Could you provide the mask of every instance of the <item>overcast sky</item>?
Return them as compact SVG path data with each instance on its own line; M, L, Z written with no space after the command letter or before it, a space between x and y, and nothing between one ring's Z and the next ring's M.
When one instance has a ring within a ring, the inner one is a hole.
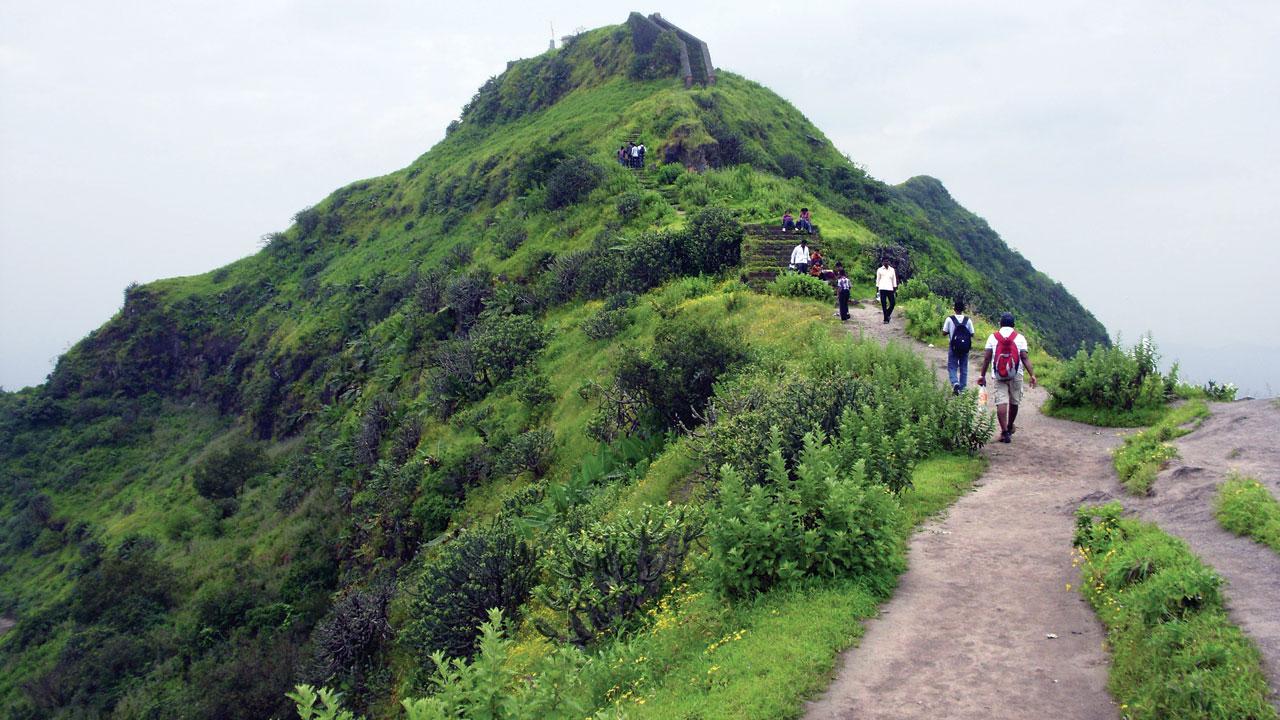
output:
M1042 270L1066 285L1116 335L1130 342L1147 330L1192 379L1233 379L1255 393L1280 392L1280 283L1280 91L1280 4L1274 0L1086 2L749 2L643 7L612 2L468 3L250 0L101 2L0 0L0 385L9 390L43 381L57 355L118 310L127 283L202 272L256 251L259 235L285 228L292 214L352 180L397 170L433 145L481 83L512 59L541 53L551 35L623 21L630 9L659 12L708 41L715 64L763 83L789 99L871 175L896 184L915 174L932 175Z

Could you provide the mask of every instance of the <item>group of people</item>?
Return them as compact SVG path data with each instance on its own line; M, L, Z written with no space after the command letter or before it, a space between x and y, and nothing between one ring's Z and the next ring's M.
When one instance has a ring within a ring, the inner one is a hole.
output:
M828 280L832 277L825 268L825 262L820 252L815 248L810 248L807 243L807 239L801 239L800 243L792 249L789 264L790 268L801 274L807 274L821 279Z
M636 169L643 169L646 149L643 143L637 143L633 141L629 141L624 145L620 146L616 156L619 163L625 167Z
M786 210L782 217L782 229L784 233L797 232L803 232L807 234L813 234L814 230L809 209L803 206L800 211L799 219L797 220L790 209Z

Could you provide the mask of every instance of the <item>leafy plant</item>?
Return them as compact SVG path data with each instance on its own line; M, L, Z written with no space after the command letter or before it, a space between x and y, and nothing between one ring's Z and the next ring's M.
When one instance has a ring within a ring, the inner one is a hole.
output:
M214 500L233 497L238 494L248 479L269 469L269 461L261 446L248 440L240 439L224 450L213 453L198 465L193 474L192 479L196 491L202 496Z
M602 183L605 177L605 171L587 158L579 156L560 161L549 174L546 181L546 209L555 210L582 201L588 194Z
M765 292L771 295L782 297L803 298L810 298L825 301L834 300L834 290L828 283L812 276L789 271L784 271L766 285Z
M1215 514L1222 527L1235 534L1250 537L1280 553L1280 504L1264 484L1256 479L1233 473L1219 488L1215 504Z
M541 621L536 626L546 635L583 646L602 636L613 634L625 628L639 610L662 594L681 574L683 562L693 543L703 532L702 520L692 507L647 506L638 513L625 512L611 520L596 522L576 532L562 528L552 534L542 565L549 579L538 591L539 598L551 608L562 613L568 632L562 632Z
M1165 382L1158 369L1158 352L1150 338L1144 337L1138 344L1127 350L1117 346L1096 345L1091 352L1081 348L1075 356L1062 364L1050 389L1054 406L1065 408L1100 408L1115 411L1162 407L1166 399Z

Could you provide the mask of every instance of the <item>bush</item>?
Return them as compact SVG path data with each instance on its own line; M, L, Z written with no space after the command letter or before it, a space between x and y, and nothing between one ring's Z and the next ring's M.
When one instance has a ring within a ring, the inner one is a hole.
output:
M740 261L740 249L744 234L743 226L734 218L731 212L723 208L706 208L692 214L688 222L690 265L689 271L707 274L716 274L724 268L738 265Z
M257 444L241 438L223 451L214 452L197 467L193 474L193 484L197 492L203 497L215 500L233 497L238 494L248 479L269 469L270 463L263 449Z
M788 472L781 450L781 433L775 428L771 435L771 447L763 484L747 488L741 475L728 465L721 468L720 498L708 530L711 555L707 574L726 596L741 598L808 577L866 577L879 590L886 591L902 567L899 507L891 494L882 486L866 483L861 458L851 465L848 451L826 442L821 432L805 435L803 452L793 474Z
M554 433L551 429L542 428L521 433L507 443L499 453L495 465L495 471L500 474L513 475L528 471L536 478L540 478L550 468L554 447Z
M499 609L508 617L514 618L519 608L530 597L536 573L536 556L528 544L518 537L510 523L499 520L488 526L468 530L447 546L441 555L426 568L410 604L403 639L422 660L439 650L449 657L470 657L476 649L476 641L490 609Z
M617 310L602 309L591 315L582 322L581 328L586 336L593 340L607 340L616 336L627 327L629 319L627 312L621 309Z
M1113 412L1158 408L1165 403L1165 381L1157 368L1158 356L1156 347L1149 337L1144 337L1138 344L1128 350L1115 346L1109 347L1099 344L1090 352L1083 348L1072 358L1062 364L1050 391L1055 407L1104 409Z
M803 298L810 298L825 301L834 301L834 289L826 282L808 275L804 275L791 271L783 271L775 279L766 285L765 292L771 295L782 297Z
M638 80L650 80L674 77L678 75L681 67L679 40L674 31L664 30L653 39L650 47L642 52L638 46L629 69L629 77Z
M643 207L645 198L642 193L633 191L625 193L619 197L614 207L621 218L629 218L638 214Z
M1110 689L1130 718L1148 720L1163 718L1276 718L1275 710L1267 703L1268 689L1259 654L1247 638L1229 620L1222 606L1221 579L1198 559L1182 541L1159 530L1156 526L1121 517L1123 508L1117 503L1079 509L1074 543L1082 573L1081 590L1107 628L1112 658Z
M788 178L793 178L798 177L804 174L805 168L804 162L798 155L787 153L777 157L777 162L779 170L783 177Z
M583 646L602 636L614 634L627 627L633 616L649 602L657 599L677 580L692 543L702 534L702 520L690 506L668 507L647 506L638 513L625 512L611 520L596 522L575 533L563 527L553 532L542 565L549 578L548 584L539 587L538 595L549 607L563 614L568 631L563 633L544 622L536 622L539 630L550 637Z
M603 182L606 174L602 168L584 157L579 156L560 161L549 174L546 181L546 209L555 210L579 202Z
M349 590L336 600L328 613L316 626L312 635L317 675L323 679L334 676L347 677L360 674L365 667L395 635L389 620L389 608L395 590L390 583L378 583L369 588Z
M930 288L924 281L919 278L912 278L900 284L896 292L896 301L903 302L916 298L925 298L931 294Z
M547 333L536 318L526 315L515 315L493 310L484 313L472 332L471 346L475 354L477 368L491 385L496 385L512 377L518 369L534 361L537 355L547 342Z
M662 185L669 185L674 183L685 172L685 168L678 163L669 163L661 166L657 171L655 175L657 182Z

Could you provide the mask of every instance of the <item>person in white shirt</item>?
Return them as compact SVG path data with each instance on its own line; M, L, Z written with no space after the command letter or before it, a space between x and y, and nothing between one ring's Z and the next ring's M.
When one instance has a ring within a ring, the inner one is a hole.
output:
M986 387L986 374L994 358L996 365L994 396L1001 433L1000 442L1009 444L1015 431L1015 423L1022 394L1022 379L1024 367L1032 389L1036 387L1037 380L1029 359L1026 338L1014 330L1014 316L1008 312L1001 314L999 330L991 335L986 342L981 373L977 383ZM1008 379L1001 379L1002 364L1012 363Z
M845 270L842 265L837 265L836 270L837 275L838 305L839 318L843 321L849 320L849 301L851 289L851 282L847 275Z
M942 327L942 333L948 336L948 375L953 388L953 394L958 395L967 384L969 353L975 331L972 320L964 314L966 304L958 297L954 302L953 307L955 314L947 317Z
M793 248L790 259L791 266L799 273L803 275L808 273L810 257L806 239L802 239L798 245Z
M895 269L891 265L887 257L882 260L882 266L876 270L876 285L882 306L884 323L888 325L893 310L896 305L896 287L898 283Z

